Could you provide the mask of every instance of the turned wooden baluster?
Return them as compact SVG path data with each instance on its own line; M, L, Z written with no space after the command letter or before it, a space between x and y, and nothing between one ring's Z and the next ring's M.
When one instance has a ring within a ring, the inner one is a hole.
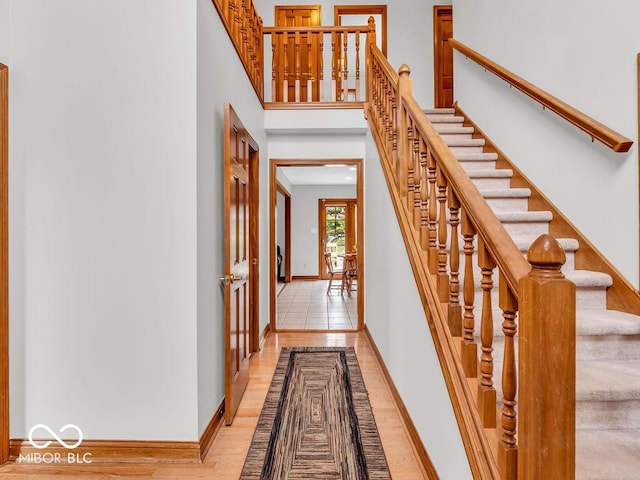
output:
M360 59L359 55L360 47L360 33L356 31L355 36L355 95L355 101L358 102L361 100L360 97Z
M399 154L398 145L398 102L397 91L391 83L389 82L391 89L391 133L392 155L393 159L397 159Z
M373 57L371 53L372 46L375 44L376 40L374 19L371 15L368 19L368 30L366 39L365 50L366 50L365 57L365 65L367 69L367 73L370 73L371 64ZM367 78L366 81L367 88L365 101L370 101L372 84L371 85L372 78Z
M301 69L300 46L300 32L295 32L295 102L300 102L300 91Z
M344 32L343 35L343 88L342 101L348 101L348 32Z
M337 74L338 60L336 50L337 37L336 33L332 32L331 37L332 61L332 101L335 102L337 101ZM379 86L379 80L377 83Z
M428 228L429 238L428 261L428 266L431 273L434 274L437 272L437 244L436 246L437 230L436 226L437 220L437 204L436 167L435 158L431 154L428 159L429 202L429 211Z
M437 167L437 179L439 208L438 235L438 290L439 298L442 303L447 302L449 298L449 278L447 272L447 225L446 212L447 190L448 186L447 181L441 169Z
M404 63L398 71L399 77L397 92L397 112L399 112L400 120L398 127L402 133L407 131L409 125L406 112L402 104L402 98L412 93L412 80L410 76L410 68ZM398 152L397 165L394 171L396 175L396 180L398 187L400 198L406 201L407 195L407 169L405 165L410 154L408 150L412 147L405 142L399 142L405 147Z
M230 33L234 42L237 41L236 34L237 21L236 23L237 14L236 13L237 5L235 0L229 0L228 7L228 14L227 18L230 30Z
M449 329L452 336L460 337L462 334L462 307L459 300L460 285L459 284L459 266L460 260L458 227L460 223L460 201L451 187L448 192L449 196L449 206L450 218L449 223L451 228L450 247L450 272L449 293L448 316L447 315Z
M319 78L318 82L319 98L320 102L324 101L325 96L324 95L324 68L323 63L324 57L323 59L324 53L324 34L320 33L319 36L319 56L318 60Z
M528 260L532 267L530 274L519 282L520 298L519 369L518 467L518 478L535 480L575 478L575 433L576 313L575 285L564 277L560 269L566 258L561 246L550 235L542 235L531 246L528 253Z
M428 175L428 164L430 155L429 145L425 140L421 138L420 145L420 160L421 174L420 197L421 201L420 208L421 215L420 230L420 238L421 246L424 251L428 250L429 243L428 230L428 215L429 199L428 194L429 190Z
M463 251L465 258L463 293L464 304L463 323L463 337L461 347L461 361L465 375L469 378L475 378L477 375L477 346L474 340L475 320L474 313L475 291L475 285L473 267L474 239L476 235L476 230L463 210L461 225L462 234L464 241Z
M277 52L277 38L278 38L277 34L273 34L272 37L272 87L271 93L272 97L272 101L278 101L277 96L277 67L278 63Z
M516 404L517 380L515 350L515 336L517 332L517 325L515 320L518 309L518 301L508 287L503 275L500 271L500 292L499 301L503 314L503 320L502 328L504 335L504 347L502 380L503 404L501 418L501 437L498 447L498 466L503 480L515 480L517 476L517 444L516 440L517 420Z
M284 33L283 38L284 67L283 88L283 102L288 102L289 100L288 96L289 90L289 80L288 82L289 74L289 64L288 49L289 41L288 34Z
M409 117L407 121L408 126L407 131L407 154L406 158L407 184L406 192L407 190L406 206L411 218L411 211L414 205L414 198L415 180L414 178L415 162L413 144L413 133L417 134L417 131L414 132L413 123L414 125L413 119ZM410 132L412 136L408 136Z
M312 82L313 82L311 57L312 53L312 39L313 33L309 32L307 40L307 56L308 60L307 71L307 102L313 102L312 91Z
M421 186L422 182L421 175L421 168L420 149L421 137L416 128L412 139L413 157L412 155L413 173L414 180L412 205L413 212L414 227L419 234L421 222Z
M248 27L247 29L248 21L248 17L247 0L241 0L241 10L239 18L240 44L241 56L247 59L249 46Z
M483 291L481 324L480 328L481 338L480 373L480 382L478 386L478 412L485 428L496 428L496 393L493 383L493 374L494 366L492 353L494 332L493 327L493 308L491 295L493 288L493 274L496 264L483 241L479 241L478 252L478 264L481 270L481 286Z
M261 98L264 98L264 83L263 79L264 69L264 28L262 18L258 16L258 28L256 34L257 38L256 42L258 55L256 68L258 73L258 82Z

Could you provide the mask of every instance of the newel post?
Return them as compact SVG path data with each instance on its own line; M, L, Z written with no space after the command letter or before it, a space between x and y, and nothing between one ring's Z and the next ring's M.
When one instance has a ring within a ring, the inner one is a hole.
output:
M541 235L531 246L528 252L528 260L532 267L528 276L520 280L519 378L518 465L518 478L530 480L557 478L575 479L575 389L576 367L576 304L575 285L564 277L560 269L566 259L563 249L551 235Z
M366 76L365 80L366 84L366 101L371 103L372 99L372 84L373 80L371 60L371 45L375 44L376 42L375 24L374 17L370 16L368 19L368 30L366 38L365 48L366 52L365 56L366 68Z
M408 187L408 172L407 168L413 146L408 137L408 125L404 110L402 103L403 98L412 94L412 79L410 75L410 68L404 63L398 70L399 77L396 104L396 121L398 149L398 158L396 164L396 176L398 189L400 197L406 206Z

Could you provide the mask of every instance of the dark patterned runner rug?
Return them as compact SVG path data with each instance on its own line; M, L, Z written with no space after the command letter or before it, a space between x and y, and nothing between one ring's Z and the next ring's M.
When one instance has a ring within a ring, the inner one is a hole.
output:
M244 466L240 480L275 480L342 479L346 480L391 479L388 467L354 349L350 347L284 347L281 352Z

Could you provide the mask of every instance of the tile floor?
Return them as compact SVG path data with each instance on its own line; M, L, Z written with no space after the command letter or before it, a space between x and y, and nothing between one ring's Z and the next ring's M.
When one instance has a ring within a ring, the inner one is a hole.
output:
M295 281L287 284L277 297L276 304L277 329L335 330L343 330L356 329L358 325L357 312L357 292L353 292L351 297L347 296L346 292L341 296L339 288L332 288L330 294L326 293L329 280L320 280L316 281Z

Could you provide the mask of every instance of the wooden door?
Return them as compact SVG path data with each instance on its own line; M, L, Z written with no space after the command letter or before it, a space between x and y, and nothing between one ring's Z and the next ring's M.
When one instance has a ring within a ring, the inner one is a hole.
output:
M453 36L453 14L451 5L436 5L433 10L434 14L434 81L435 79L434 106L437 108L448 108L452 106L454 101L453 82L453 49L447 40Z
M227 103L225 107L224 176L225 253L225 276L221 279L225 287L225 418L227 424L231 424L248 382L249 363L255 330L257 326L257 309L252 301L257 263L257 231L254 231L256 223L250 219L257 218L257 213L252 206L255 196L255 186L251 184L255 176L258 147L247 131L231 106Z
M296 43L296 35L292 33L281 37L276 41L278 69L278 78L276 84L276 101L284 101L293 102L297 101L306 102L311 95L311 101L319 101L320 97L319 84L320 73L319 69L320 57L319 48L321 40L318 34L299 33ZM303 6L275 6L276 27L308 27L321 25L321 7L317 5L307 5ZM285 94L285 80L287 85Z
M353 199L319 199L319 236L320 240L319 249L319 266L320 278L325 279L329 278L324 253L330 251L335 269L342 269L344 254L356 251L357 247L357 201Z

